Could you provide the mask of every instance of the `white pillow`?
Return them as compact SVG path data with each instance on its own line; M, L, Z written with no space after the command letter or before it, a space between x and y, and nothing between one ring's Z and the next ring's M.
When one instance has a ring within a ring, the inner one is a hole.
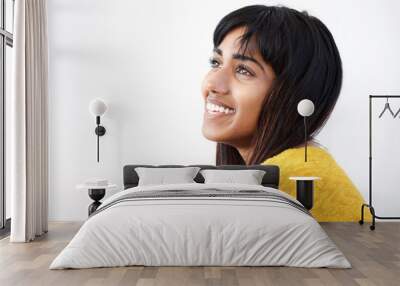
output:
M242 184L261 185L264 176L266 172L262 170L248 169L250 170L232 170L210 169L206 169L200 171L205 180L205 183L235 183Z
M195 183L194 179L199 171L201 167L185 167L165 168L161 167L157 168L140 167L136 167L135 170L138 174L139 178L138 186L151 185L175 184L186 183Z

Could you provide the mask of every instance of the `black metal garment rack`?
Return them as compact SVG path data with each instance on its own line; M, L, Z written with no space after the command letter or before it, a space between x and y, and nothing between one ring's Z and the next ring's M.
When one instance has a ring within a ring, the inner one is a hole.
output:
M372 224L370 227L371 231L375 229L375 220L376 218L384 220L387 220L400 219L400 217L385 217L376 215L372 200L372 99L375 98L400 98L400 95L369 95L369 204L363 204L361 207L361 220L358 222L362 225L364 222L364 209L365 207L369 208L370 212L372 216Z

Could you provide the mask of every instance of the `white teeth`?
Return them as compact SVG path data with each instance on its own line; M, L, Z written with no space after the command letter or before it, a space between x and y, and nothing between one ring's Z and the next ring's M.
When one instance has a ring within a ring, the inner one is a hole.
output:
M222 106L217 105L209 102L207 102L206 105L206 109L209 111L219 112L227 114L231 114L235 112L234 109L226 108L225 108Z

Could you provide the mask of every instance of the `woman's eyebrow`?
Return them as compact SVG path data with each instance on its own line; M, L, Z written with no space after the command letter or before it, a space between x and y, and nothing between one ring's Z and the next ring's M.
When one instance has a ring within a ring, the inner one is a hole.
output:
M234 59L245 61L251 61L258 65L263 71L265 71L261 64L254 58L249 56L243 55L238 53L234 53L232 57ZM213 51L221 56L223 55L223 54L222 50L214 46Z
M264 72L264 69L260 63L255 59L252 57L236 53L234 54L233 54L232 58L235 59L241 60L244 61L251 61L258 65Z

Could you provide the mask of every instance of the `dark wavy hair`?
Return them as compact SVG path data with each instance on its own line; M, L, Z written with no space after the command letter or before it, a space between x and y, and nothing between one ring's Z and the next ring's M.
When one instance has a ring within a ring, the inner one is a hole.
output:
M265 96L255 132L251 143L252 149L248 164L259 164L271 157L289 148L301 146L304 142L304 122L303 117L297 113L297 105L301 99L308 99L314 102L315 108L314 114L307 118L307 141L314 141L315 136L325 124L331 113L337 101L342 86L342 62L336 44L328 28L317 18L309 15L305 10L301 12L284 6L251 5L241 8L230 13L221 19L214 32L213 39L214 47L218 47L228 33L237 27L244 27L245 31L240 40L240 52L245 54L249 42L253 40L264 61L272 67L276 75L269 94ZM216 164L246 164L236 147L223 143L217 143L217 153Z

